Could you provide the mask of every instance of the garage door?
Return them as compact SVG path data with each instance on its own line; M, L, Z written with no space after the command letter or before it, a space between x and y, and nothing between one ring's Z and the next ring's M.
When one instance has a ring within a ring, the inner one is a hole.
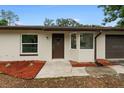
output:
M124 58L124 35L106 35L106 58Z

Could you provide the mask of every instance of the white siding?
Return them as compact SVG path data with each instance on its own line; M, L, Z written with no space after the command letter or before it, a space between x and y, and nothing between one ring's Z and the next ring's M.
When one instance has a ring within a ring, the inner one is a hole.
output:
M105 57L105 34L103 32L99 37L98 35L97 42L97 47L96 45L97 51L97 58L102 59L106 58Z
M80 33L92 33L94 32L89 32L85 31L87 32L84 31L82 32L78 32L77 35L77 49L71 49L70 47L70 59L75 60L81 62L90 62L88 61L93 62L94 62L94 37L93 40L93 49L80 49ZM93 35L95 36L95 32Z
M0 60L5 60L9 61L14 60L42 60L51 61L52 59L52 33L64 33L65 39L64 38L65 42L64 46L65 44L64 56L64 60L75 60L84 62L91 61L93 62L94 60L94 49L80 49L80 40L79 33L77 33L77 49L71 49L70 43L71 45L70 38L70 32L66 32L60 31L59 32L53 31L48 31L46 32L38 30L29 30L31 31L27 30L3 30L5 31L0 31ZM21 34L23 34L24 33L34 33L38 34L38 56L20 56L21 50ZM99 55L101 56L100 53ZM92 33L91 31L90 33ZM100 52L102 53L104 52ZM103 55L105 54L101 54Z
M84 50L80 50L79 53L79 61L87 62L91 61L89 62L94 62L94 49L82 49Z
M50 60L51 56L51 36L48 32L48 34L40 31L23 31L15 30L17 31L12 31L8 30L10 31L0 31L0 46L1 44L0 49L0 60L47 60L45 59ZM21 34L24 33L37 33L38 35L38 56L20 56L21 50ZM49 37L47 40L46 36L50 36Z

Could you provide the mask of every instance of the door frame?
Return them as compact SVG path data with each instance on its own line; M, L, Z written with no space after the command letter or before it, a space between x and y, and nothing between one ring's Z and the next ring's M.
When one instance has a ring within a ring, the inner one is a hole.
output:
M63 33L52 33L51 46L52 47L51 50L51 56L52 60L57 59L65 59L65 34ZM63 45L64 43L63 48L64 48L63 51L63 56L64 54L63 58L53 58L53 34L63 34Z

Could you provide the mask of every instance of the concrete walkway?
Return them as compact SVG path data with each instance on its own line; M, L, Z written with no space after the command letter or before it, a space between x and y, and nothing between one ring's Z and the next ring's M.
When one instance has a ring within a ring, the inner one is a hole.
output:
M111 66L107 66L113 69L119 74L120 73L124 73L124 66L118 65L115 65Z
M36 78L46 78L59 77L74 76L85 76L90 75L86 72L85 67L72 68L71 64L69 63L71 62L61 61L54 61L52 62L46 62L46 63L41 70L37 75Z
M70 63L71 62L65 61L52 61L50 62L46 62L46 63L41 70L37 75L35 78L47 78L62 77L77 76L86 76L91 75L96 72L99 73L103 74L106 73L111 73L111 70L116 71L117 74L122 73L124 74L124 66L120 65L116 65L108 66L106 67L110 67L107 69L111 68L110 71L107 70L103 67L86 67L88 68L84 67L72 67ZM86 70L88 69L91 71Z

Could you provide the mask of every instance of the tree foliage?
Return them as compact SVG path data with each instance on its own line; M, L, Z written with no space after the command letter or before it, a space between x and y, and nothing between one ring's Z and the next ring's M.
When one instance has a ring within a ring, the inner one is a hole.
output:
M122 5L100 5L102 6L97 6L103 9L105 17L103 21L104 22L103 25L106 25L106 23L110 23L114 21L117 21L117 26L124 26L124 6Z
M84 25L78 22L71 18L65 18L67 19L63 18L59 18L55 20L46 18L44 22L44 26L51 26L64 27L101 27L98 25Z
M9 10L8 11L2 10L0 12L0 19L8 21L8 25L12 25L15 24L16 21L19 21L19 19L18 15L17 15L13 12Z
M82 25L82 24L79 23L73 19L69 18L65 19L63 18L58 19L56 21L56 25L62 27L78 27Z
M54 25L54 20L52 19L45 18L44 25L45 26L54 26L55 24Z
M81 24L74 20L70 18L65 19L63 18L59 18L55 20L46 18L44 22L44 26L53 26L66 27L76 27L81 25Z
M3 19L1 20L0 21L0 26L4 26L8 25L8 21L7 21Z

